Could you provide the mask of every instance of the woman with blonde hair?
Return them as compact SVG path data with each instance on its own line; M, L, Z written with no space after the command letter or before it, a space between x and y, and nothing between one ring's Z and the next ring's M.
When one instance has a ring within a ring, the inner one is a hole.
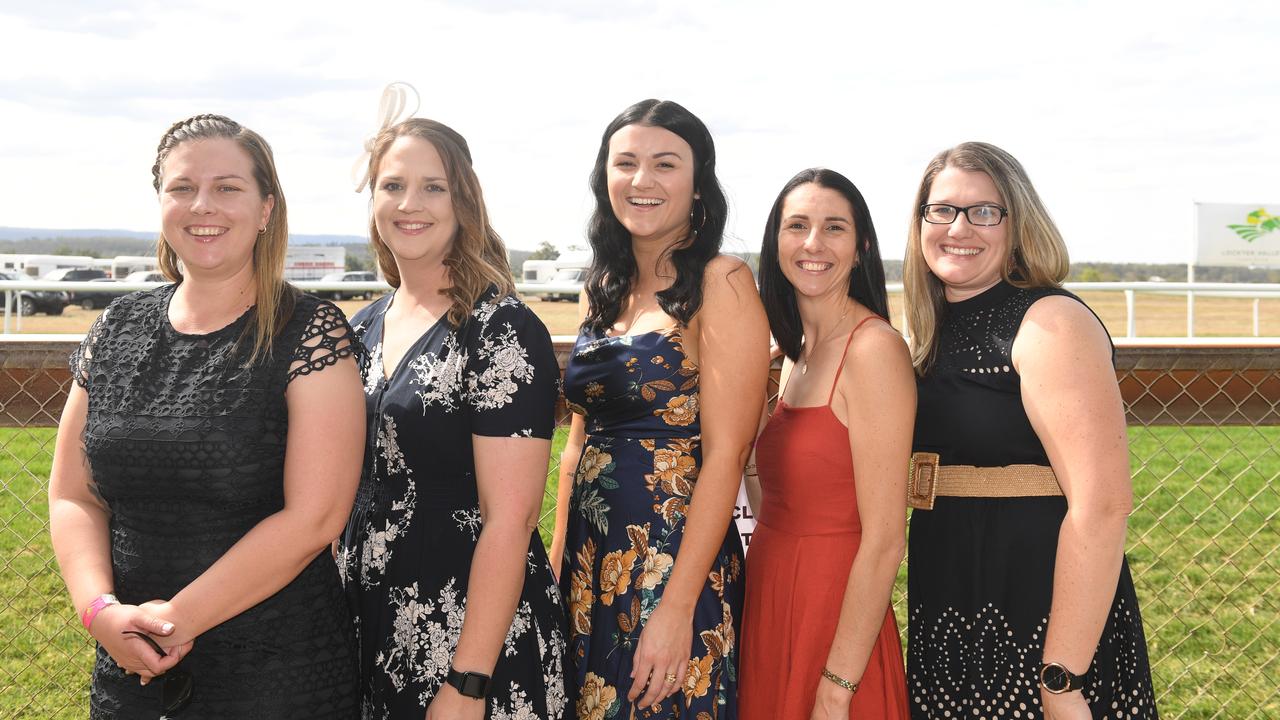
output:
M342 531L357 484L363 441L356 343L342 313L331 303L298 292L282 280L288 231L284 200L270 149L261 136L222 115L198 115L174 124L161 139L152 173L161 211L160 262L173 284L119 298L97 320L72 358L73 385L61 420L49 491L53 544L75 608L98 644L88 714L95 718L160 717L182 711L182 717L357 718L354 637L329 543Z
M965 143L938 154L927 167L917 195L904 268L912 356L918 378L918 400L909 501L912 506L908 569L909 617L908 675L913 718L1002 717L1069 719L1157 716L1139 608L1123 552L1127 519L1132 503L1124 412L1114 372L1112 344L1102 323L1078 298L1060 287L1069 267L1064 242L1020 163L1005 151L986 143Z
M372 191L370 237L381 271L396 290L357 313L352 323L372 355L365 382L368 453L354 511L339 546L339 562L357 624L361 706L365 718L561 718L567 705L563 671L565 638L559 594L536 527L548 463L559 372L548 332L533 312L516 298L503 243L490 224L466 139L446 125L418 117L395 123L384 114L383 128L368 146L367 182Z

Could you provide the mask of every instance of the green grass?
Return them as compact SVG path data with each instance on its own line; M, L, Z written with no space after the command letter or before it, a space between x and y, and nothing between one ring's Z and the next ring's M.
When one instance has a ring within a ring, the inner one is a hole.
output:
M78 718L86 716L92 649L67 596L51 551L47 526L48 511L46 489L55 431L51 428L0 429L0 562L4 563L0 570L0 717L29 718Z
M1159 427L1130 429L1136 510L1130 520L1129 559L1141 602L1162 717L1239 719L1280 717L1280 700L1274 680L1280 672L1280 428ZM0 586L0 717L72 718L85 716L91 649L66 598L47 540L45 488L54 433L53 429L0 429ZM542 508L544 542L549 542L557 477L551 471ZM905 567L894 599L903 628ZM562 427L552 446L553 471L566 435Z

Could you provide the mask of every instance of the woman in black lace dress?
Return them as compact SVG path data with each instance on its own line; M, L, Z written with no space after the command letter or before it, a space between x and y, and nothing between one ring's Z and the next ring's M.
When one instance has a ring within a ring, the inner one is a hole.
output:
M914 450L936 455L912 482L908 577L909 609L908 688L913 718L1141 719L1157 717L1139 607L1123 552L1127 518L1132 506L1125 420L1107 331L1087 306L1059 286L1068 269L1066 246L1020 164L1005 151L985 143L964 143L933 158L919 189L904 269L918 396Z
M96 321L72 360L73 384L61 422L50 481L50 514L54 547L73 602L98 644L89 708L93 718L157 718L180 710L182 718L356 718L356 671L351 623L329 546L344 525L357 484L363 440L360 385L351 330L336 306L296 291L282 281L287 232L285 205L269 148L259 135L222 116L200 115L174 124L162 138L153 172L162 214L160 265L175 284L119 298Z
M382 272L396 290L359 312L352 323L372 355L365 385L369 447L356 504L340 545L339 564L357 623L363 716L367 718L450 720L561 718L566 710L564 613L536 526L546 477L559 372L548 332L534 313L516 298L503 242L490 226L466 141L451 128L430 120L415 118L384 128L371 143L367 176L372 190L371 240Z

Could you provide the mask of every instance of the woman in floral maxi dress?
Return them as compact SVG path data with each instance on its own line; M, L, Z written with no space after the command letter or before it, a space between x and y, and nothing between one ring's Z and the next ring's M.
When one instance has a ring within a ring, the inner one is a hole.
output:
M737 716L737 635L743 599L742 547L730 520L741 475L764 398L768 358L768 328L750 271L740 260L718 254L727 205L714 173L714 145L703 123L677 103L646 100L627 109L606 130L591 183L598 202L589 233L595 257L586 282L583 327L566 369L565 394L575 415L561 465L559 529L551 555L565 563L561 581L567 595L571 621L569 653L579 719L642 718L733 718Z
M383 130L372 145L369 173L373 190L373 243L382 271L397 290L356 314L352 325L372 354L366 378L368 449L361 486L338 554L357 627L362 709L365 718L521 718L561 718L568 704L564 680L564 617L557 588L536 528L550 446L559 369L546 328L514 295L504 246L488 224L465 140L454 131L430 120L412 119Z

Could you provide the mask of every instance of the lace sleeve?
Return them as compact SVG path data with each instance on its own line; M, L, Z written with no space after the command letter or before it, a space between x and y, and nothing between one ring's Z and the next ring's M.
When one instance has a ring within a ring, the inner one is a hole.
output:
M330 302L319 302L316 307L291 355L286 383L290 382L297 377L317 372L334 365L342 358L353 357L363 371L367 358L363 347L356 338L342 311Z
M104 334L107 318L112 309L108 308L93 323L80 344L69 356L69 367L72 379L76 384L85 389L89 389L91 377L91 364L96 346Z

